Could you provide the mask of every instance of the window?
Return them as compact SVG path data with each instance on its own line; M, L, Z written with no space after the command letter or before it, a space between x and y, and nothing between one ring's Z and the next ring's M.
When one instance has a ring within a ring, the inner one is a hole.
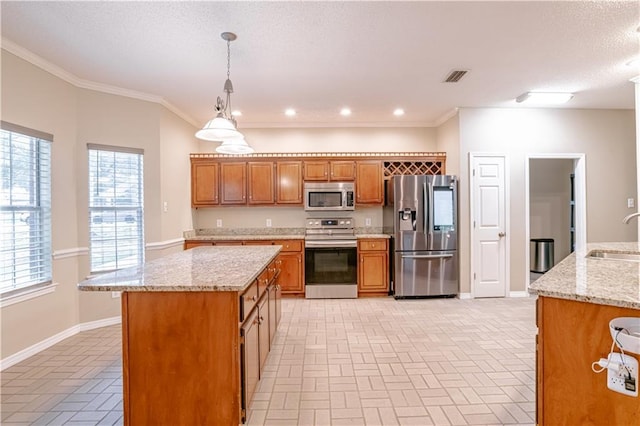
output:
M51 144L54 136L1 121L0 168L1 172L0 203L0 294L34 285L52 283L51 226Z
M104 272L142 264L144 259L143 216L143 151L123 148L94 145L89 144L89 219L90 241L90 260L92 272Z

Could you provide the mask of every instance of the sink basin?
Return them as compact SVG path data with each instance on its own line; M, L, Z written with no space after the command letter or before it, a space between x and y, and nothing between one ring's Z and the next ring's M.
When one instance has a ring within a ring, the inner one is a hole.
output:
M602 250L593 250L587 254L587 258L618 260L636 262L640 262L640 253L619 252L615 252Z

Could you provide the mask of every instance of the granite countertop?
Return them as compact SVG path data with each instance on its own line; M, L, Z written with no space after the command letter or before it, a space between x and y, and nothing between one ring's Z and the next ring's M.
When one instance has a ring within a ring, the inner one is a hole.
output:
M574 252L530 285L530 292L542 296L582 301L597 304L617 306L640 310L640 266L639 262L606 259L588 258L587 254L593 250L603 250L624 253L640 253L640 243L595 243L587 244L587 248L578 252Z
M277 240L304 239L305 235L305 228L276 228L267 227L263 228L223 228L201 229L187 231L183 232L185 240L196 241L231 241L254 240ZM390 235L382 232L382 228L378 227L359 227L354 230L357 238L378 238L389 239Z
M150 261L139 267L132 267L105 274L80 282L78 288L85 291L243 291L257 278L260 273L277 255L282 247L278 245L272 246L225 246L199 247L166 256Z
M233 241L256 240L281 240L300 239L304 239L304 234L293 234L263 235L260 234L256 235L228 235L221 234L217 235L198 235L186 238L184 239L191 241Z
M389 239L391 236L387 234L375 233L370 233L372 234L366 233L355 234L357 238L366 239Z

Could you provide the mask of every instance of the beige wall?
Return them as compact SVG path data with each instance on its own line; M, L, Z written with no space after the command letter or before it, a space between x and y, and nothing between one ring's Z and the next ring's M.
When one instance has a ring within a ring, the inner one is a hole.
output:
M530 238L554 238L554 265L570 254L570 211L571 189L570 176L574 170L574 161L570 159L529 159L530 211Z
M460 110L460 226L461 292L470 292L469 267L469 175L468 171L469 153L503 153L508 155L510 226L507 231L510 235L510 274L509 279L511 291L525 291L525 224L525 185L524 168L526 154L541 153L586 153L587 240L591 242L612 241L636 241L636 225L623 225L621 219L627 212L626 199L636 195L635 137L634 110L515 109L465 109Z
M89 274L89 257L85 254L57 259L56 251L88 247L88 188L87 143L132 147L144 149L145 219L145 241L149 246L145 258L151 259L169 252L181 250L181 244L165 247L161 242L181 238L183 230L192 228L189 192L190 172L188 154L197 151L198 147L194 134L196 129L158 104L79 88L7 52L2 49L2 120L54 134L52 154L52 211L53 279L58 285L55 292L1 308L0 315L2 336L0 355L3 359L79 324L120 315L120 299L111 298L111 293L78 291L75 285ZM162 200L168 201L168 213L162 213Z
M446 174L459 176L460 170L460 124L459 115L457 114L436 128L437 151L446 152L447 154Z

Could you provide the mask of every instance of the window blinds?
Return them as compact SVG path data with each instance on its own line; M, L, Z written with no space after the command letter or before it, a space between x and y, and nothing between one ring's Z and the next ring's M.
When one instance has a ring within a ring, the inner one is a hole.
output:
M34 285L51 282L52 276L51 239L51 143L53 139L51 135L1 121L0 137L1 141L0 153L1 175L0 198L0 294Z
M90 144L88 148L89 154L89 216L91 272L104 272L141 264L144 260L143 215L143 154L141 150L96 145Z

